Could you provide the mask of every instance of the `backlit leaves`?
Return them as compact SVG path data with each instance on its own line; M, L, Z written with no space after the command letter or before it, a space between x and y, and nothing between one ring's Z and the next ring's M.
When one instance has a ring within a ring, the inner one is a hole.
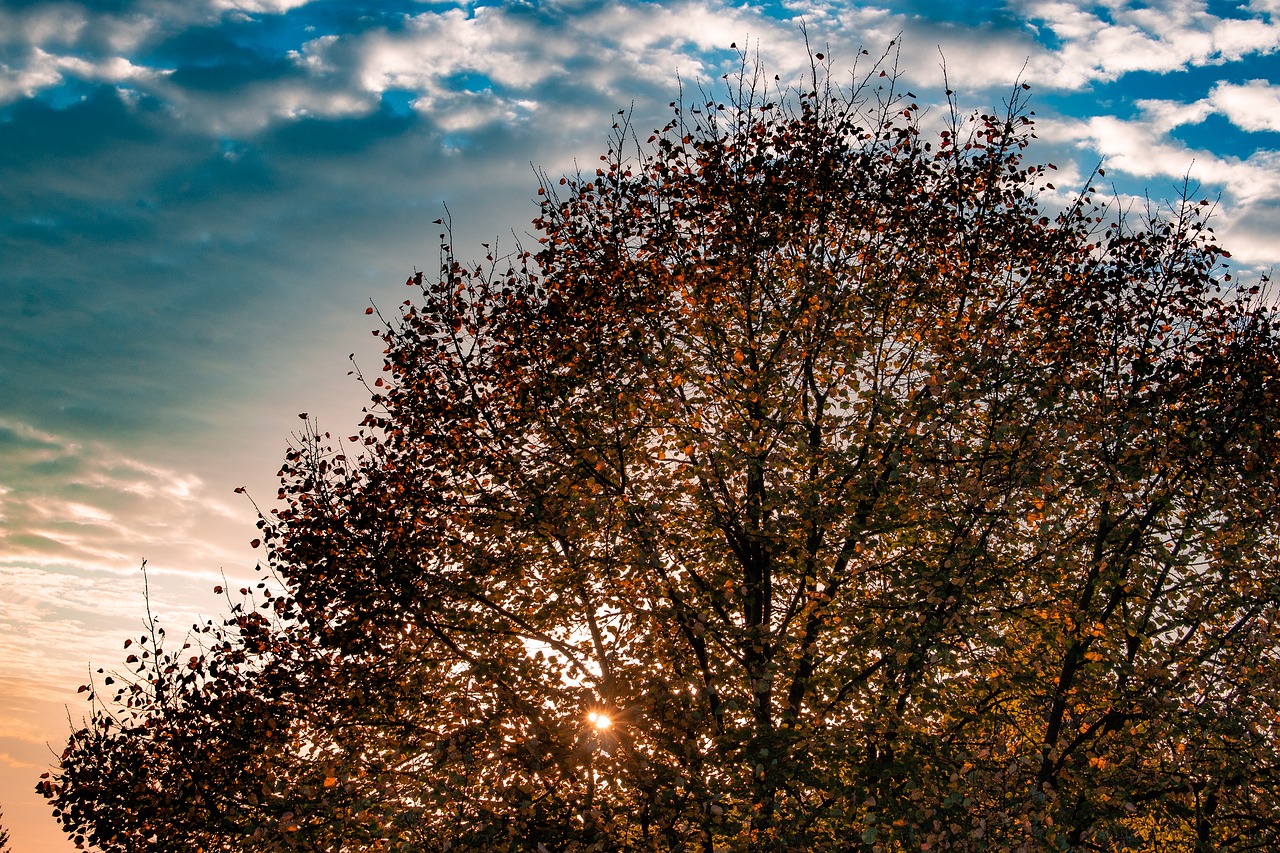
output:
M337 443L309 422L284 462L278 504L260 517L260 545L285 591L235 604L225 625L203 629L201 646L173 654L153 640L116 701L73 737L61 769L42 784L68 829L109 850L149 849L148 832L212 850L881 850L1243 849L1277 844L1277 374L1275 321L1257 294L1229 288L1201 206L1187 199L1146 218L1095 205L1091 186L1065 211L1040 208L1048 170L1022 159L1034 130L1017 97L1003 114L953 115L928 141L913 97L895 92L893 70L875 64L850 91L828 82L785 93L746 73L721 102L673 103L673 120L642 144L620 116L599 165L538 188L537 251L488 247L482 264L461 263L445 235L438 277L411 276L415 295L380 331L386 355L361 432Z

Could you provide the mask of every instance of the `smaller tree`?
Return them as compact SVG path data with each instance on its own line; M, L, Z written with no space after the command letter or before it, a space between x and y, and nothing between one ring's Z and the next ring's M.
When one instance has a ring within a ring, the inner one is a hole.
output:
M338 850L344 832L358 832L335 815L361 812L351 804L350 786L339 787L334 766L314 760L333 732L310 700L317 688L341 679L330 668L337 656L321 650L282 599L269 595L266 582L239 589L238 597L221 584L213 590L227 599L228 615L193 626L176 646L148 608L144 631L125 640L127 672L98 671L99 683L80 686L92 705L89 723L72 734L62 756L59 774L44 773L36 790L52 801L54 815L78 847L118 853L153 851ZM100 700L98 690L114 689L107 701Z

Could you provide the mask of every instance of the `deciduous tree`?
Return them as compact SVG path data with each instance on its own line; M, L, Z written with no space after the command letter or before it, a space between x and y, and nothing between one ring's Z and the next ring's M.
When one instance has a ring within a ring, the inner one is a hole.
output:
M259 523L276 592L243 601L192 650L140 659L136 679L80 732L43 788L69 830L105 849L900 851L913 850L1245 850L1280 846L1277 410L1277 325L1257 290L1234 285L1206 221L1208 205L1184 197L1163 210L1127 210L1088 185L1064 208L1044 198L1053 169L1023 159L1034 131L1019 88L1001 112L929 119L880 63L848 89L831 83L818 54L809 84L786 92L748 69L718 98L672 105L672 121L647 139L633 135L623 113L596 169L543 183L534 245L464 264L444 237L440 275L409 278L412 297L381 328L386 355L361 432L337 442L309 427L285 460L279 501Z

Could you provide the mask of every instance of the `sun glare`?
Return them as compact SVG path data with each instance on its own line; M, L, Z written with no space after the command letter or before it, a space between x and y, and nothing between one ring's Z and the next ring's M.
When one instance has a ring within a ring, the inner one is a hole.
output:
M601 731L611 728L612 724L612 720L607 714L597 711L590 711L587 716L588 721L596 730Z

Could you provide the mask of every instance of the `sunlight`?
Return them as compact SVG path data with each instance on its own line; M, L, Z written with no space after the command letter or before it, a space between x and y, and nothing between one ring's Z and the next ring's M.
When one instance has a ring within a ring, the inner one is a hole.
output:
M587 716L588 722L598 731L603 731L612 727L612 719L606 714L599 711L590 711Z

